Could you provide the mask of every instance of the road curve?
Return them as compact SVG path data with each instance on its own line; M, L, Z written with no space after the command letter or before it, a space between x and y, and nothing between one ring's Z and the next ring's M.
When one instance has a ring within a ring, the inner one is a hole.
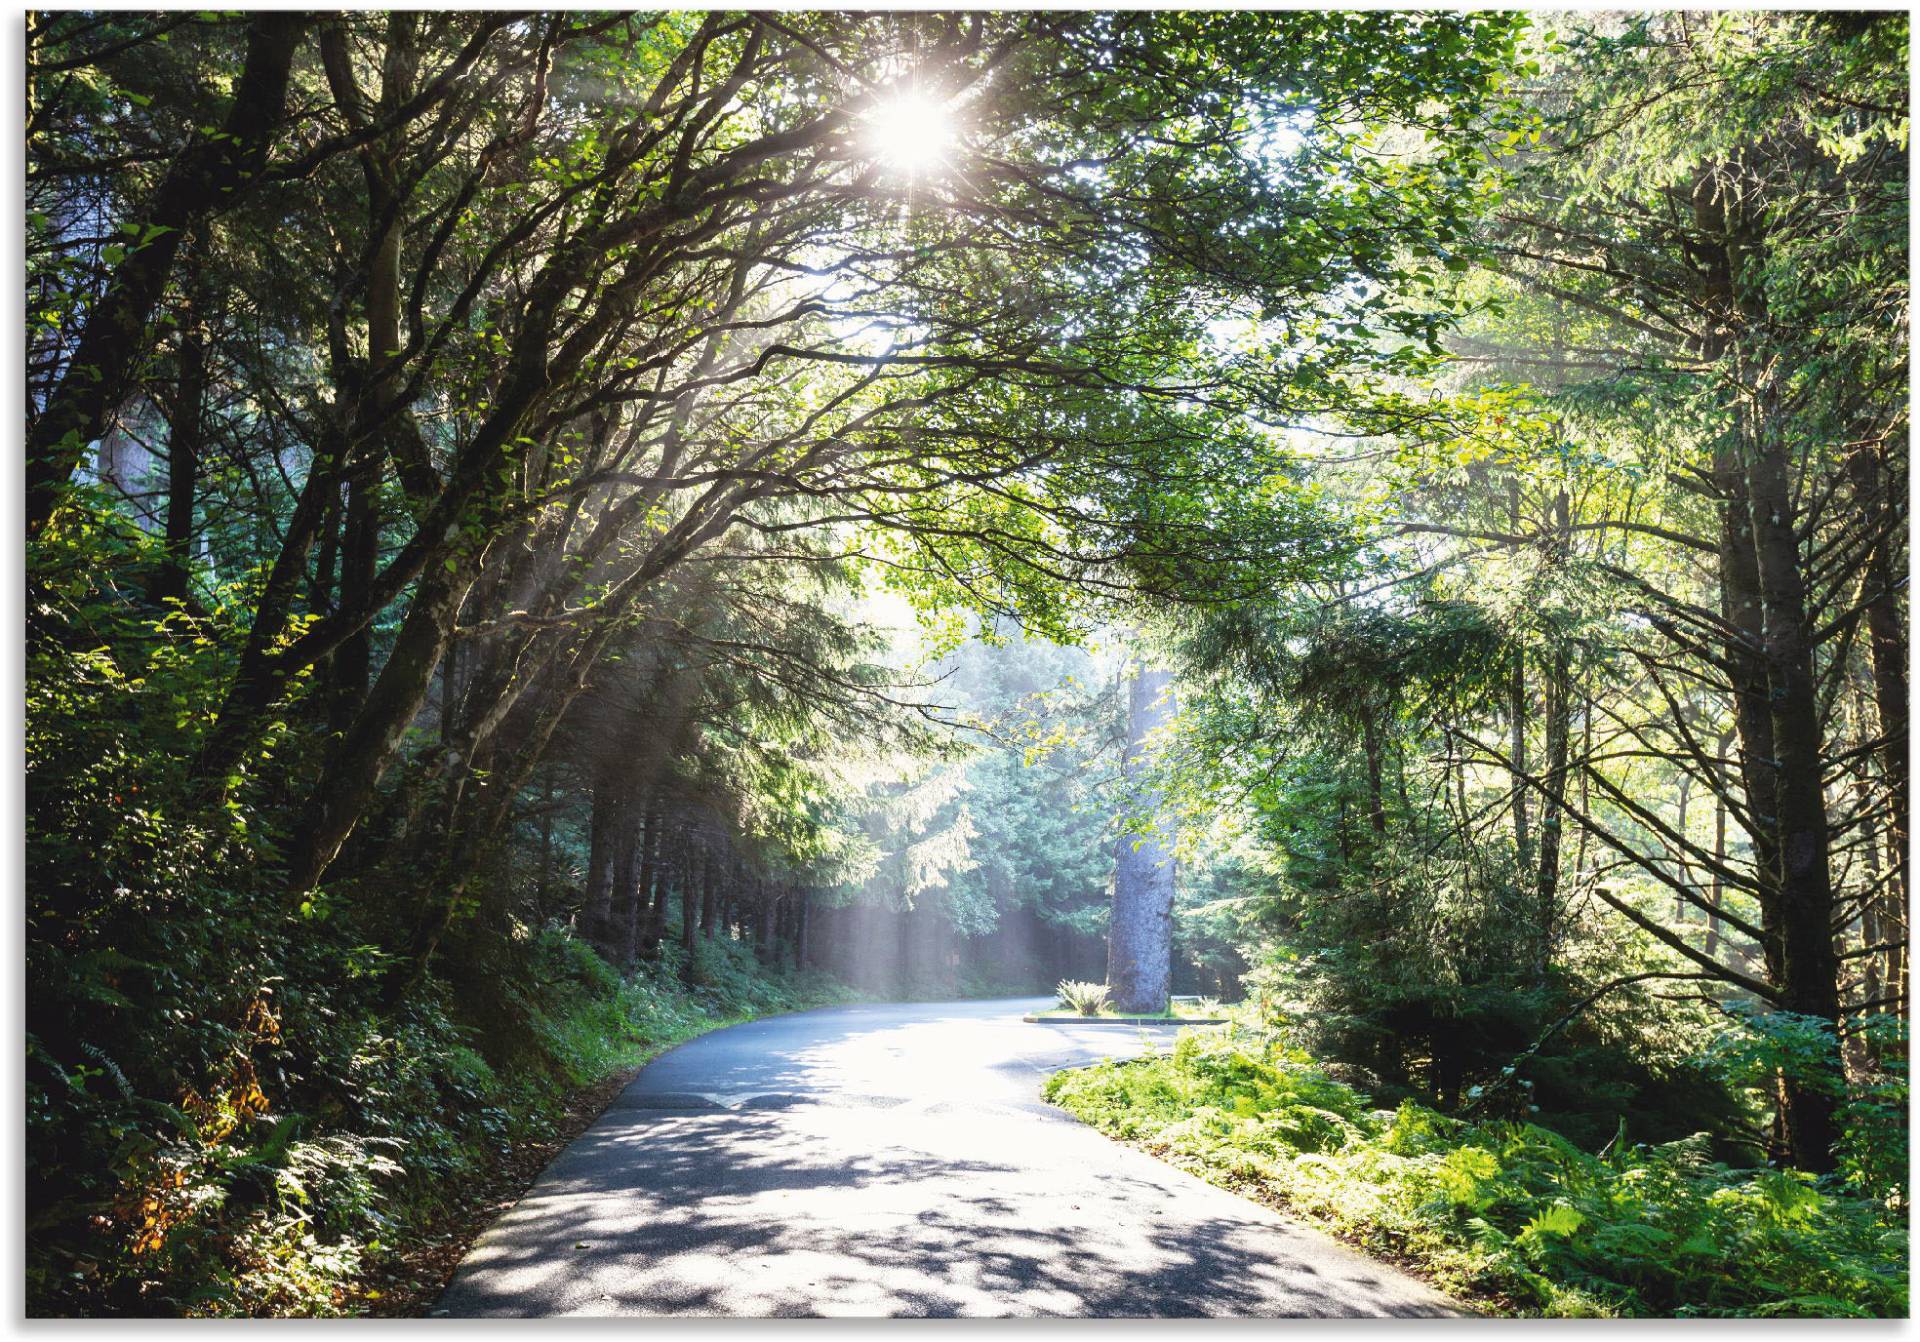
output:
M1432 1316L1457 1312L1433 1289L1310 1229L1101 1136L1039 1100L1041 1080L1057 1068L1135 1054L1172 1031L1026 1024L1018 1018L1043 1000L843 1007L772 1018L706 1035L656 1059L478 1242L433 1312L456 1317L605 1316Z

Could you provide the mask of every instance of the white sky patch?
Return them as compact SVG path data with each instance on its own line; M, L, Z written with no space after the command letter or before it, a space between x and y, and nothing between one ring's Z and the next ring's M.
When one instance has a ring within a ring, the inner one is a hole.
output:
M922 90L905 90L882 101L864 116L864 136L878 161L890 171L914 179L949 165L958 144L958 124L947 102Z

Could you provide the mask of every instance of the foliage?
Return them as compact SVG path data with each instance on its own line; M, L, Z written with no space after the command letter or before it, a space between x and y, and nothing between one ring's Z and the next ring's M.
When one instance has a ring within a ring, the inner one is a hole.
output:
M27 1081L29 1313L324 1315L357 1312L360 1281L417 1228L464 1204L481 1175L516 1145L548 1133L567 1095L691 1035L738 1019L841 999L845 990L816 974L774 974L731 939L700 945L698 987L689 988L672 952L633 974L619 974L561 925L526 926L489 948L481 987L463 984L459 961L417 981L397 1003L383 989L390 959L331 889L290 904L267 877L280 834L259 810L235 803L213 823L197 818L183 774L205 724L189 710L196 686L225 666L216 624L143 616L104 574L137 574L154 562L155 542L102 511L96 531L67 527L38 544L30 648L28 861L38 874L29 894ZM255 768L289 768L297 737L277 759L264 750Z
M1056 992L1060 1007L1074 1011L1081 1016L1092 1017L1100 1015L1109 1006L1110 994L1107 984L1070 980L1063 980L1057 985Z
M29 1312L324 1316L359 1313L370 1303L364 1284L386 1255L404 1250L412 1233L467 1205L475 1182L518 1144L548 1137L568 1095L704 1031L761 1015L848 1000L847 990L819 976L770 975L734 942L701 948L703 987L689 991L671 958L625 978L560 929L533 935L514 981L502 985L522 1013L510 1035L462 1024L442 985L428 982L397 1018L374 1017L355 1007L320 1021L310 1013L274 1041L281 1077L298 1084L173 1105L133 1089L147 1080L129 1051L89 1050L91 1066L65 1067L30 1036L29 1115L43 1149L55 1149L47 1129L94 1134L99 1163L87 1179L67 1171L62 1201L33 1209Z
M1413 1258L1451 1289L1512 1302L1526 1312L1553 1315L1904 1316L1907 1306L1905 1207L1790 1171L1730 1167L1712 1160L1699 1136L1650 1146L1618 1136L1596 1155L1533 1123L1452 1119L1412 1102L1384 1111L1279 1036L1242 1028L1234 1034L1185 1032L1171 1052L1057 1074L1047 1082L1046 1097L1112 1136L1163 1150L1230 1186L1251 1186L1377 1250Z

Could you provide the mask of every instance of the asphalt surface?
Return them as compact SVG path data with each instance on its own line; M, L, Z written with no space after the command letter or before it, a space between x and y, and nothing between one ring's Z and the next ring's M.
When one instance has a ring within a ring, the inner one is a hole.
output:
M1173 1029L1025 1024L1018 1017L1046 1000L843 1007L774 1018L706 1035L656 1059L476 1244L434 1312L459 1317L598 1316L1432 1316L1456 1311L1432 1289L1319 1233L1105 1138L1039 1100L1041 1081L1055 1070L1171 1043Z

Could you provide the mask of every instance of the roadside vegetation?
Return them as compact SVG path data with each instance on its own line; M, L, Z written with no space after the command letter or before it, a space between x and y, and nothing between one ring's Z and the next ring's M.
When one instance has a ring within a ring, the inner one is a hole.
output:
M27 1283L37 1313L215 1316L384 1314L395 1289L429 1302L449 1261L417 1262L421 1249L480 1228L503 1166L548 1143L574 1094L623 1076L655 1054L709 1030L769 1014L853 1000L848 989L815 973L769 971L736 942L701 946L693 989L674 951L623 976L563 928L528 932L484 967L495 988L485 999L446 979L425 985L400 1009L386 1009L332 980L355 946L309 942L299 961L272 964L239 1033L202 1026L203 1045L219 1059L216 1085L173 1104L145 1098L179 1061L152 1048L157 1035L75 1044L85 1062L65 1068L37 1035L27 1040L32 1064L50 1069L60 1082L29 1097L28 1138L40 1160L26 1171L39 1211ZM82 1000L67 1007L109 1020L120 984L144 968L132 958L69 965ZM61 1214L75 1204L96 1209L77 1226Z
M1169 1020L1215 1018L1221 1008L1217 999L1192 996L1173 999L1164 1009L1134 1012L1120 1010L1112 1005L1108 985L1064 979L1056 987L1057 1008L1038 1012L1039 1017L1070 1019L1140 1018Z
M1411 1100L1384 1111L1273 1031L1243 1028L1184 1032L1172 1049L1143 1059L1062 1072L1047 1082L1046 1097L1112 1137L1142 1145L1217 1183L1267 1199L1324 1225L1362 1247L1421 1269L1444 1288L1501 1311L1562 1317L1618 1316L1905 1317L1908 1305L1904 1087L1874 1095L1850 1115L1851 1154L1838 1181L1820 1182L1800 1171L1734 1166L1716 1160L1706 1134L1658 1143L1635 1142L1622 1124L1614 1139L1591 1151L1534 1122L1443 1114Z

